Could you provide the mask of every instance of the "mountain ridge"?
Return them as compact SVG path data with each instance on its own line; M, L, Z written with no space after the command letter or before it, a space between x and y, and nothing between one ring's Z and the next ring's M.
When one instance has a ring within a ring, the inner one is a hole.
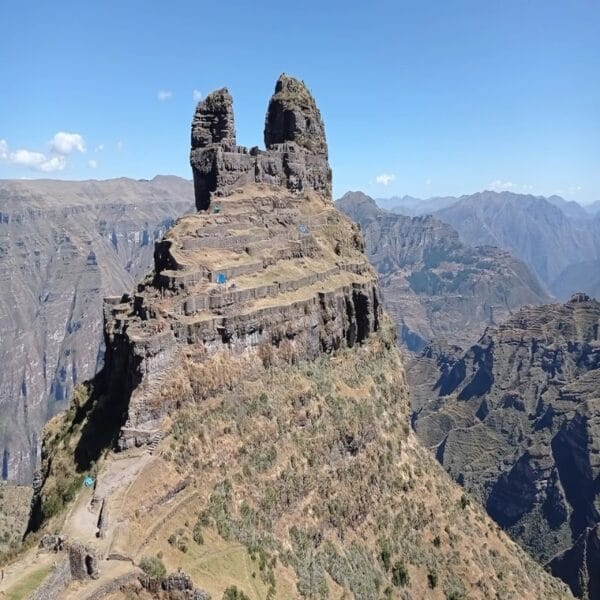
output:
M432 216L407 217L380 209L373 199L360 192L350 192L336 201L336 206L361 225L369 258L379 271L383 296L387 308L397 322L399 336L410 350L420 350L436 337L443 337L448 343L461 345L476 341L486 325L503 320L523 304L547 302L551 298L526 266L506 252L492 247L471 247L461 241L456 230Z

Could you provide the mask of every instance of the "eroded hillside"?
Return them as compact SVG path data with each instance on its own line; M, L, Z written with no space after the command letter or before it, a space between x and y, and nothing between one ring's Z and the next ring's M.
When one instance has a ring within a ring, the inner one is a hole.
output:
M11 593L38 578L38 598L120 598L268 598L569 598L569 592L522 551L455 485L410 433L407 389L393 325L382 309L376 273L365 258L359 230L332 206L324 129L314 101L303 83L282 75L267 113L264 151L237 147L230 96L222 89L198 105L194 121L192 161L199 212L180 219L156 248L155 271L130 294L108 301L106 308L107 361L103 371L75 394L71 409L49 423L44 444L44 481L32 523L43 543L6 568L1 589ZM88 473L95 479L89 488L80 484Z
M502 322L524 304L539 304L550 300L549 295L524 263L504 251L487 246L470 246L462 242L454 229L431 216L408 217L384 211L377 206L374 200L359 192L349 192L336 202L336 206L361 226L365 239L367 255L380 274L380 283L386 308L397 324L399 337L408 350L419 351L432 340L443 340L447 343L465 347L478 339L486 326Z
M73 182L44 180L0 182L0 276L3 285L0 295L0 360L3 366L0 375L0 451L2 455L2 480L30 484L33 472L38 467L41 429L48 418L66 407L75 385L93 376L102 363L102 298L106 295L126 292L151 267L155 240L159 240L177 217L193 206L193 192L190 182L174 177L158 177L151 181L117 180Z
M417 360L414 369L422 374L429 368L429 379L437 371L436 383L411 391L417 397L414 423L419 439L436 451L438 458L451 475L484 504L492 517L544 563L566 550L582 536L577 546L583 546L591 528L599 523L598 502L600 391L600 303L580 293L567 303L524 308L502 325L489 328L478 343L462 354L448 354L442 349L433 349ZM592 578L584 556L582 572L575 577L564 567L565 560L553 563L554 570L569 581Z

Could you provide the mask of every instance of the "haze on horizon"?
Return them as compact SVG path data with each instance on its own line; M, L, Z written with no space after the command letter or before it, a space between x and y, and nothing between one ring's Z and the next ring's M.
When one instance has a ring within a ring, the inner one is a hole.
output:
M201 6L188 0L172 5L134 1L123 3L110 0L97 6L78 2L2 4L0 8L2 62L0 72L4 92L0 98L0 178L47 177L78 179L119 177L150 178L161 172L190 178L187 151L190 119L196 101L227 83L234 98L239 144L262 145L262 131L255 125L263 121L272 82L284 71L310 82L327 126L335 196L356 188L378 198L407 194L418 197L458 195L489 189L548 196L554 194L586 204L600 199L600 83L596 73L600 58L600 4L583 0L486 3L459 0L447 2L378 2L353 6L340 2L289 5L272 2Z

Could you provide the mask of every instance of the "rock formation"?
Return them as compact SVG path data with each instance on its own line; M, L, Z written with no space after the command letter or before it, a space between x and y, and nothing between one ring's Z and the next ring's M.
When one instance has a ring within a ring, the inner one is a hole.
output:
M46 180L0 181L0 364L0 477L10 482L31 485L33 472L39 467L41 430L47 420L67 407L74 387L94 375L103 363L103 296L126 292L151 268L155 241L161 238L177 217L193 207L193 188L190 182L176 177L157 177L151 181L137 181L125 178L102 181L68 181Z
M176 587L168 597L199 597L186 577L166 578L166 573L180 567L194 578L193 584L217 599L239 590L260 598L352 597L368 600L399 596L561 598L570 597L563 584L546 573L500 531L443 471L410 432L407 390L393 325L381 308L376 274L365 258L359 229L335 209L327 188L315 189L309 162L324 150L324 138L304 139L314 128L315 108L301 83L282 77L267 119L271 146L290 146L304 162L301 190L291 179L248 181L241 185L224 182L222 188L197 187L200 212L182 217L155 248L155 269L131 294L108 300L106 307L107 358L103 371L79 391L70 410L48 423L44 446L44 484L37 500L39 528L63 527L103 557L101 581L87 580L76 589L95 599L102 585L123 575L123 559L142 566L158 591ZM204 107L193 123L199 139L204 133L231 140L233 130L224 91L211 115ZM229 181L222 165L231 164L229 150L216 144L217 172ZM111 512L102 537L96 537L100 506L99 497ZM95 491L81 489L79 476L94 469ZM79 496L63 519L64 500L74 488ZM127 592L143 598L144 592L132 587Z
M587 538L576 540L600 521L598 479L600 475L600 302L577 293L567 304L525 307L501 325L489 328L479 342L460 356L452 356L444 362L442 353L437 354L438 378L428 388L415 389L417 410L413 418L416 431L421 440L436 451L439 460L453 477L485 504L490 515L541 561L546 562L559 552L566 552L561 560L553 562L555 573L566 574L564 564L581 554L578 549L568 550L574 542L579 549ZM572 583L570 575L564 579Z
M600 570L598 566L600 562L600 524L593 527L586 528L571 548L561 553L550 561L549 566L552 573L567 582L574 594L578 597L587 600L600 600Z
M550 297L524 263L498 248L477 246L473 247L462 243L456 231L432 216L408 217L388 212L379 208L373 199L359 192L349 192L336 202L336 206L360 225L365 238L367 255L380 274L381 289L386 308L397 324L399 337L405 347L413 351L420 351L432 340L465 347L479 338L486 326L502 322L524 304L538 304L550 301ZM411 376L410 385L419 385L419 381Z
M211 194L225 195L249 183L265 183L286 188L296 193L311 189L327 197L331 197L331 171L328 164L328 153L323 124L320 113L311 95L303 83L284 74L277 81L275 92L269 103L264 134L266 150L237 146L233 112L233 101L227 89L220 89L208 95L197 107L192 126L190 163L192 167L197 210L209 209Z

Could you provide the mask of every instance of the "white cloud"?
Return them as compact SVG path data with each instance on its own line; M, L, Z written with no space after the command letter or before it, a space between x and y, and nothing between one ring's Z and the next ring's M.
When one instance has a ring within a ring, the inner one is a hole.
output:
M375 181L380 184L387 186L392 182L395 180L396 176L392 174L383 173L377 176L376 175Z
M66 164L66 160L64 156L59 156L47 157L44 153L30 151L25 149L20 149L8 154L8 161L13 164L27 167L36 170L44 172L50 172L63 170Z
M173 96L172 92L169 90L160 90L157 95L159 101L163 101L170 100Z
M202 94L200 90L194 89L193 92L193 100L196 102L200 102L202 99Z
M95 169L97 168L98 164L96 160L89 160L88 163L87 163L90 168Z
M104 144L100 144L95 148L95 152L100 152L104 150Z
M7 141L3 139L0 142L0 160L6 161L10 164L26 167L37 171L48 172L59 171L64 169L66 165L66 159L63 155L48 156L44 153L32 151L25 149L20 149L10 152Z
M75 150L83 153L86 151L85 142L82 136L79 133L57 132L50 144L52 151L62 155L66 155L70 154Z
M515 187L514 183L510 181L504 181L500 179L496 179L490 183L488 187L492 190L498 191L503 190L507 190L511 189Z
M500 179L496 179L488 184L487 189L494 191L512 191L516 193L532 193L534 189L534 186L530 184L524 184L516 183L511 181L507 181Z

